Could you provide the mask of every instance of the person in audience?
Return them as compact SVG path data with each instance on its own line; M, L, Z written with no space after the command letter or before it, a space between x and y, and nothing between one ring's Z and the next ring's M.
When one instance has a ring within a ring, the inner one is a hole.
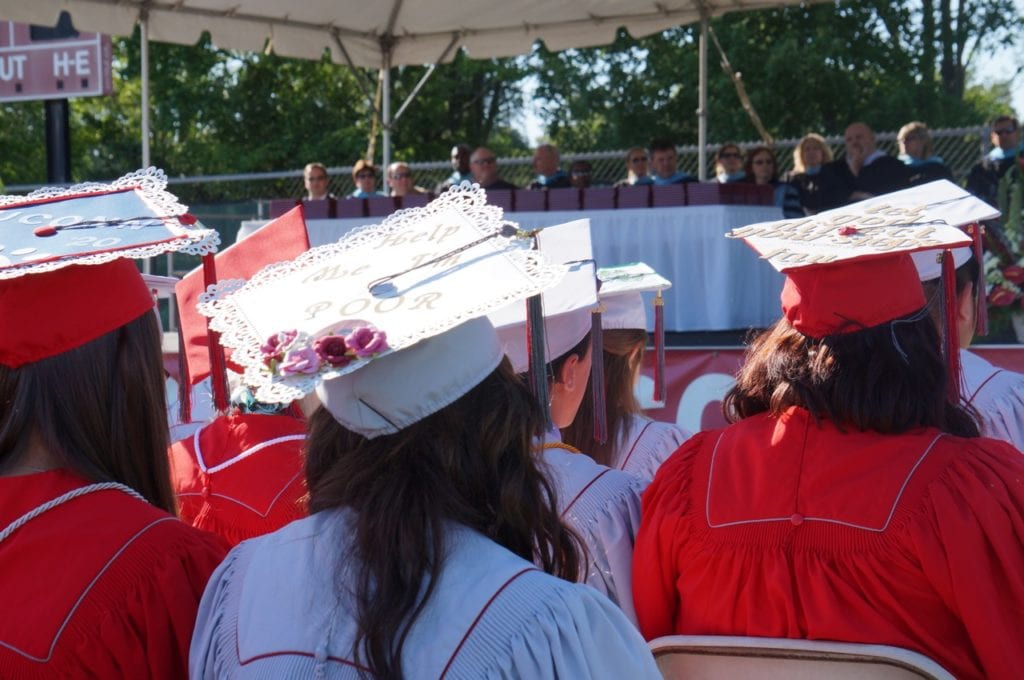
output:
M992 206L998 206L998 190L1000 182L1007 171L1014 166L1018 156L1024 154L1019 123L1015 117L1008 115L1001 115L992 120L990 138L993 147L982 160L972 167L967 178L966 189Z
M463 182L473 182L473 177L471 169L470 161L472 150L467 144L459 144L451 148L451 160L452 174L438 185L435 189L435 194L440 194L452 186L460 184Z
M582 189L592 187L592 177L593 171L590 161L584 160L576 160L571 164L569 176L572 187Z
M956 242L929 228L934 237L909 235L895 248L882 256L851 243L835 248L828 264L788 268L781 298L784 317L754 340L723 406L731 426L695 435L663 465L643 498L643 519L634 554L634 596L641 632L649 639L670 633L802 638L892 645L923 653L960 678L1015 678L1024 660L1017 636L1024 600L1024 457L1005 442L982 438L969 412L947 397L947 368L909 250ZM807 232L795 230L776 234L760 250L768 258L808 256ZM857 221L878 216L847 214L843 233L856 235Z
M425 188L415 185L412 178L412 172L410 167L407 163L401 162L393 162L388 167L388 183L390 187L390 195L399 197L412 193L427 193Z
M305 166L303 173L304 184L306 193L302 200L325 200L336 198L329 192L329 176L325 165L318 162L311 162Z
M678 154L674 142L667 138L655 138L650 145L650 165L654 173L652 180L655 185L664 185L684 183L696 181L696 178L684 172L678 170Z
M191 651L190 678L233 678L242 672L280 678L344 677L360 673L379 678L493 677L570 678L660 678L649 650L620 610L590 587L571 583L586 566L578 539L564 523L557 506L559 495L532 449L535 436L545 428L540 404L512 370L488 319L460 313L527 294L495 280L494 258L475 258L427 273L432 286L453 274L494 298L477 298L451 313L465 319L452 327L450 318L408 305L390 312L389 320L411 330L419 341L392 349L382 331L373 331L379 349L341 376L312 375L319 406L311 415L305 457L311 516L236 547L215 574L203 598ZM381 271L393 271L386 240L380 240ZM526 275L533 286L544 287L539 269ZM323 323L343 323L345 313L335 310ZM365 262L332 260L352 272Z
M0 675L6 678L183 678L198 604L206 581L227 552L220 539L178 521L168 475L166 415L161 341L151 293L133 260L118 258L99 264L85 264L93 254L65 255L64 267L26 274L7 268L0 280L0 431L0 597L4 614L0 619ZM64 200L69 214L110 214L100 198L88 196L89 207L78 208ZM76 232L83 241L99 230L82 227ZM43 206L49 217L55 202Z
M625 157L627 176L615 183L616 187L648 184L652 184L653 180L648 173L648 162L649 158L647 150L641 147L633 147L628 150Z
M721 146L716 155L716 165L715 169L716 177L716 181L723 184L740 181L749 176L745 171L743 157L743 155L738 145L731 143L726 143Z
M824 165L833 161L833 152L824 137L816 133L809 133L800 139L793 152L794 168L785 180L797 187L800 195L800 202L806 214L812 215L822 210L821 197L820 172Z
M954 251L956 290L955 315L961 372L961 388L963 400L975 410L982 435L1008 442L1019 450L1024 449L1024 375L992 365L980 356L968 350L973 340L978 320L977 292L984 284L979 265L970 248L959 248ZM933 254L926 251L920 255L913 255L935 323L941 328L944 321L939 288L942 286L941 269Z
M375 197L383 195L376 190L378 173L376 166L370 161L364 159L360 159L353 165L352 176L356 188L348 197L360 199Z
M535 151L533 158L533 168L537 174L535 179L526 187L531 190L558 188L566 188L571 186L570 177L560 168L560 155L557 147L552 144L541 144Z
M783 214L786 218L804 217L805 213L801 204L799 192L792 184L779 180L774 153L771 148L764 146L758 146L749 150L743 168L745 178L743 181L757 185L767 185L773 187L773 204L782 208Z
M899 160L903 161L910 169L909 185L914 186L941 179L954 180L952 173L944 163L942 158L933 154L932 138L926 124L919 121L913 121L903 126L898 132L897 139L900 150Z
M471 168L474 182L486 190L504 190L518 188L513 184L506 181L500 177L496 156L491 150L485 147L479 147L471 154Z
M645 265L635 264L625 266L599 269L598 275L602 282L600 297L602 308L601 323L602 353L606 411L607 437L603 443L594 440L596 420L592 382L588 382L587 392L572 423L561 430L562 441L585 452L599 464L630 473L649 483L660 466L690 435L672 423L652 420L644 414L635 392L648 339L646 311L641 291L662 290L671 284Z
M896 158L878 150L874 132L865 123L857 122L847 127L845 134L845 156L824 165L820 175L821 208L825 209L838 207L874 196L909 187L910 169Z

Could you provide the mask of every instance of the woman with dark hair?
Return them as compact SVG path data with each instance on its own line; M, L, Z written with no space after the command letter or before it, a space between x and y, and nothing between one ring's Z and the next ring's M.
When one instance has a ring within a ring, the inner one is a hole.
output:
M805 213L801 204L800 193L795 186L779 179L774 153L771 148L764 146L758 146L748 150L746 159L743 166L745 175L744 181L758 185L770 185L773 189L773 204L782 208L783 214L786 218L802 217Z
M166 414L160 338L150 293L133 261L119 258L104 264L75 265L0 280L0 575L0 596L5 612L0 619L0 677L184 678L188 646L203 585L226 551L220 540L177 521L168 475Z
M245 363L249 380L262 383L255 396L293 397L278 390L312 387L322 405L310 418L305 461L311 516L235 547L211 581L201 605L191 656L191 677L499 677L658 677L652 657L632 625L605 597L572 582L586 565L578 540L559 515L557 492L533 454L533 440L544 427L540 407L524 383L511 371L494 329L485 316L459 321L552 284L551 268L540 262L518 270L516 280L504 274L496 260L525 254L473 239L488 257L468 253L458 267L403 270L396 252L420 239L415 232L434 233L435 224L406 221L355 234L353 238L312 250L285 266L296 276L278 278L281 267L269 267L237 294L207 306L215 324L248 322L236 314L241 305L262 308L280 280L295 282L285 298L304 311L321 297L309 284L310 272L359 270L323 283L341 299L378 290L381 274L403 271L400 286L434 296L436 307L405 305L369 320L350 321L340 306L312 321L327 332L287 331L261 343L255 333L225 334L225 341ZM416 330L395 347L379 324ZM459 186L440 197L458 204ZM365 251L376 255L364 269Z
M802 638L893 645L924 653L961 678L1009 678L1019 674L1024 652L1017 639L1024 601L1024 459L1005 443L981 438L969 412L948 398L947 369L909 251L964 243L957 230L929 222L920 204L942 205L930 196L904 214L887 202L892 231L878 226L879 213L845 214L845 220L776 222L770 234L759 225L737 231L788 274L782 295L784 318L755 340L724 406L730 427L696 435L664 464L644 497L643 518L634 557L634 593L641 630L647 638L676 633ZM792 266L810 257L826 259L827 264ZM928 226L909 230L906 225L911 214ZM873 245L892 234L880 253Z
M644 414L636 395L636 389L648 339L646 310L640 292L665 290L671 284L644 263L599 269L598 276L602 282L600 297L603 310L601 315L607 433L605 442L595 442L593 436L596 417L591 383L573 422L562 430L563 441L586 452L599 464L633 474L647 482L652 480L658 468L690 435L672 423L655 421Z

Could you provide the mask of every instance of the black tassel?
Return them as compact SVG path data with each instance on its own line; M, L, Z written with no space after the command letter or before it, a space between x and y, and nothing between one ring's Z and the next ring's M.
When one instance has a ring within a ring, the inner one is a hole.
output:
M592 313L591 344L591 385L594 425L593 439L596 443L601 444L606 443L608 434L606 404L606 391L604 370L603 351L602 307L599 305Z
M529 384L544 413L545 425L545 430L550 431L553 426L550 411L550 405L548 379L545 353L544 320L542 298L540 294L527 298L527 352L529 364Z

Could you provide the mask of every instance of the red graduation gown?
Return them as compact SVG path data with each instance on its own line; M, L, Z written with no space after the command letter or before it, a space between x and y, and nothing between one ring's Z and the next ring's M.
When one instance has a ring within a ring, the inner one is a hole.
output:
M854 431L842 433L829 423L816 424L806 411L793 408L776 420L762 413L722 430L702 433L687 441L663 466L643 498L641 523L634 554L634 598L641 631L648 640L666 634L717 634L833 640L894 645L923 653L960 678L1011 678L1024 669L1024 647L1018 638L1024 621L1024 457L1004 443L986 439L961 439L927 428L896 436Z
M72 499L35 517L0 542L0 678L186 678L189 646L198 604L209 576L226 554L226 546L215 536L195 530L166 513L119 490L102 490ZM89 483L61 469L32 475L0 477L0 530L38 506Z
M306 516L302 450L305 438L305 423L288 415L246 414L234 413L216 418L189 437L173 444L170 449L172 483L179 502L179 513L183 521L221 536L233 546L243 540L275 531L292 521Z

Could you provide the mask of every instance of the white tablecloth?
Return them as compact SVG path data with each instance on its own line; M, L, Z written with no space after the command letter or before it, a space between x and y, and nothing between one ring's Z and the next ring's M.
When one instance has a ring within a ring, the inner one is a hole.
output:
M741 241L725 238L724 234L731 229L748 224L783 218L778 207L724 205L661 208L525 213L510 213L506 216L524 228L548 226L586 217L590 218L595 258L599 267L644 261L674 283L665 294L665 326L668 331L726 330L768 326L780 316L779 296L784 278ZM311 245L316 246L336 240L353 227L381 221L381 217L356 219L310 220L307 225ZM248 221L242 223L238 238L243 238L266 222Z

